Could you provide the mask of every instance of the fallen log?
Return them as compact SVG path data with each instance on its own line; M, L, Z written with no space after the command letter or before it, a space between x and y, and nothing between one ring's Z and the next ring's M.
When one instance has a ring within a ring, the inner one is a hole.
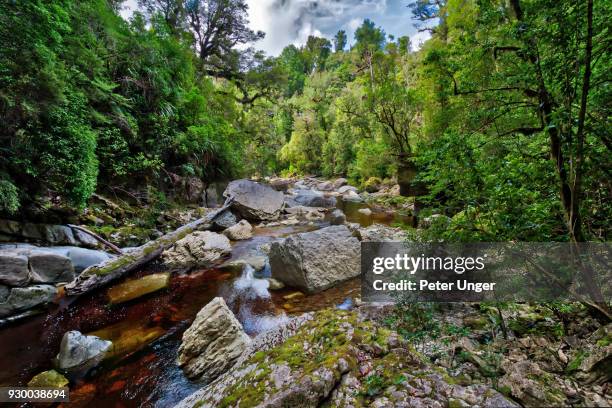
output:
M99 242L110 249L115 253L121 255L123 255L123 251L115 245L106 240L100 236L85 228L77 225L69 224L68 223L68 227L81 231L91 236Z
M151 241L122 255L99 264L88 267L76 278L64 287L67 295L71 296L86 293L94 289L105 285L144 265L160 256L165 250L170 248L179 240L191 233L197 230L204 230L210 227L215 218L224 211L230 207L232 200L228 199L222 207L191 223L185 225L153 241Z

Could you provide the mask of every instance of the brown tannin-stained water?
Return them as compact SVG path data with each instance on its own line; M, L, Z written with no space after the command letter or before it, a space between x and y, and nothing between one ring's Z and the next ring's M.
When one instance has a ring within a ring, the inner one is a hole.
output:
M80 379L70 385L70 407L170 407L202 386L198 382L187 379L176 363L178 350L183 332L188 328L198 311L216 296L222 296L251 336L273 327L291 315L341 304L350 304L350 299L360 295L360 280L355 279L316 295L305 296L291 289L269 292L267 280L254 278L252 270L245 270L240 276L214 269L194 271L186 275L172 275L169 286L157 292L117 305L109 305L106 287L75 299L62 299L47 313L0 328L0 347L3 359L0 372L0 386L25 386L34 375L53 368L53 360L58 352L62 336L67 331L74 330L112 340L114 345L113 354L85 378ZM329 224L322 222L314 225L285 226L270 228L256 228L253 239L233 243L232 260L247 255L256 255L259 246L291 234L318 229ZM356 212L363 204L351 207L346 204L342 206L350 221L367 225L379 221L375 212L370 218ZM160 264L153 263L146 268L114 284L163 271ZM381 223L397 222L395 218L384 215Z

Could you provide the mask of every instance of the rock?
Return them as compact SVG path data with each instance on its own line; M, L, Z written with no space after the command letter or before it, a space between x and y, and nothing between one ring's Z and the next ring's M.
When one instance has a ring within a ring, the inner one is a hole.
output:
M69 245L74 246L78 243L74 236L71 228L66 226L60 225L41 225L44 232L44 237L46 241L51 244L58 245Z
M83 248L75 247L58 247L58 249L66 249L66 256L71 260L75 273L78 274L90 266L99 264L115 257L114 256L102 251ZM54 247L49 249L55 249Z
M230 272L236 274L240 274L244 270L245 266L249 265L253 268L255 272L260 272L265 268L268 261L268 257L261 255L247 255L238 259L233 259L226 262L219 266L219 269Z
M517 401L526 406L563 406L565 401L565 396L556 390L554 382L547 379L554 379L542 370L537 363L527 360L516 362L507 360L502 362L502 368L505 373L499 380L499 386L506 388Z
M301 289L309 293L319 292L333 286L339 282L358 276L360 272L360 245L358 240L354 238L348 228L344 226L331 226L317 231L302 233L293 235L280 242L274 242L271 247L270 256L270 263L273 277L287 285Z
M71 259L66 256L49 252L33 251L28 258L30 267L32 281L39 283L46 283L69 282L73 280L75 276L75 271Z
M122 283L109 289L107 293L109 298L110 304L116 304L123 303L162 289L168 287L170 280L170 273L159 273L144 276L144 277Z
M363 202L363 198L358 194L354 191L350 191L342 195L343 202L344 201L357 202Z
M56 365L60 371L70 374L83 374L99 364L104 358L106 354L112 347L112 342L101 339L95 336L88 336L84 335L78 331L69 331L64 334L60 346L60 350L56 358Z
M27 257L11 251L4 251L0 253L0 284L3 284L11 286L21 286L27 284L29 280L28 259Z
M324 181L326 182L322 182L317 185L317 189L321 191L325 191L328 192L334 190L334 184L328 181Z
M335 209L330 215L330 224L333 225L341 225L345 223L346 221L346 217L344 213L339 209Z
M88 248L92 248L92 249L100 247L101 244L92 236L78 229L72 228L72 232L76 241L77 241L80 246Z
M373 214L372 213L371 209L367 208L362 208L358 210L359 213L365 215L365 216L369 216Z
M350 194L350 192L352 192L356 194L358 193L358 189L356 187L348 185L345 185L341 187L336 190L341 194Z
M250 239L253 235L253 228L249 222L245 220L241 220L240 222L229 228L222 233L230 239L234 241Z
M272 178L269 182L270 186L277 191L279 191L286 192L293 183L293 179L287 178Z
M285 286L282 282L276 279L272 278L267 278L267 279L269 283L269 289L272 290L279 290L284 288Z
M2 285L0 285L0 304L3 303L5 303L11 291L9 287Z
M348 183L348 180L345 178L337 178L333 183L333 188L336 190L344 186Z
M284 211L288 214L304 217L308 219L317 219L324 218L324 214L325 208L314 207L298 206L293 207L287 207Z
M181 402L176 408L198 407L209 408L224 406L265 407L359 407L363 406L392 407L420 407L434 408L468 406L493 407L519 407L488 385L461 386L456 384L411 348L403 348L391 351L376 346L376 342L390 337L394 334L372 322L360 320L354 312L324 310L316 313L300 323L296 329L283 328L270 334L275 338L280 338L281 342L274 342L268 347L256 347L236 364L234 368L212 383ZM289 336L281 334L288 332Z
M162 257L166 265L173 269L187 269L193 267L208 267L225 255L231 252L231 246L228 238L224 235L208 231L195 231L175 243L173 247L163 252Z
M313 207L332 208L336 206L336 197L326 197L323 193L311 190L298 190L297 194L292 197L288 202L288 205L293 206L299 205L307 207Z
M230 210L226 210L216 216L213 222L213 229L218 230L224 230L233 226L238 222L237 218Z
M62 388L67 386L69 382L64 376L55 370L49 370L38 374L31 379L28 383L28 387L35 388Z
M355 234L360 241L370 241L374 242L393 241L405 241L407 238L407 234L403 229L390 227L379 224L373 224L365 228L359 227L355 232Z
M375 177L370 177L363 185L366 192L370 193L374 193L380 190L382 182L379 178Z
M272 188L249 180L242 179L233 181L229 184L224 194L225 197L233 197L232 207L248 220L256 221L277 220L284 204L284 197L283 193L277 191Z
M189 378L200 378L206 383L210 382L231 368L250 343L250 339L244 331L241 325L227 306L223 298L217 297L201 309L198 313L193 323L184 333L178 353L178 363Z
M33 307L48 303L54 300L58 290L54 286L46 285L32 285L32 286L12 288L6 298L4 303L0 303L0 317L3 317L11 315L17 312L33 308Z

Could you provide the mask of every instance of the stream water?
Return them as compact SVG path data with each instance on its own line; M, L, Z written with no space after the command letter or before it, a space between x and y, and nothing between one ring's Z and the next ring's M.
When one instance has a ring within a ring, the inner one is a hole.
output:
M336 305L348 306L351 298L359 296L360 284L358 278L318 294L308 296L296 295L295 290L287 289L272 292L268 290L268 280L256 278L252 269L247 268L238 276L216 269L198 270L186 275L173 275L168 288L123 304L109 306L106 288L76 299L63 298L46 313L0 329L0 347L3 357L0 373L0 386L24 386L36 373L53 368L53 359L57 353L62 336L66 331L76 330L114 341L113 355L87 377L79 380L72 386L69 407L164 407L171 406L200 387L198 383L187 379L175 362L182 335L200 309L216 296L222 296L242 324L249 335L255 335L276 325L292 315ZM253 239L233 243L232 259L256 253L259 246L294 233L317 229L329 224L324 221L311 225L284 226L271 228L255 228ZM339 202L338 207L344 210L348 220L366 226L375 222L387 224L410 221L391 213L374 213L370 216L359 213L364 204ZM161 264L153 263L122 281L135 279L151 273L163 271Z

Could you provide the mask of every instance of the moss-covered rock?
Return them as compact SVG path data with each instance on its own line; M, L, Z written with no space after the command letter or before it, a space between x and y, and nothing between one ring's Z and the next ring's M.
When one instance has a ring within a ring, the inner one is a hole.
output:
M305 322L294 335L275 347L254 353L213 384L178 406L223 407L292 407L393 406L397 405L440 407L447 406L452 399L464 405L503 406L511 407L516 405L488 386L463 386L455 384L443 371L433 367L395 333L371 321L362 320L357 313L335 310L324 310L314 314L313 318Z

